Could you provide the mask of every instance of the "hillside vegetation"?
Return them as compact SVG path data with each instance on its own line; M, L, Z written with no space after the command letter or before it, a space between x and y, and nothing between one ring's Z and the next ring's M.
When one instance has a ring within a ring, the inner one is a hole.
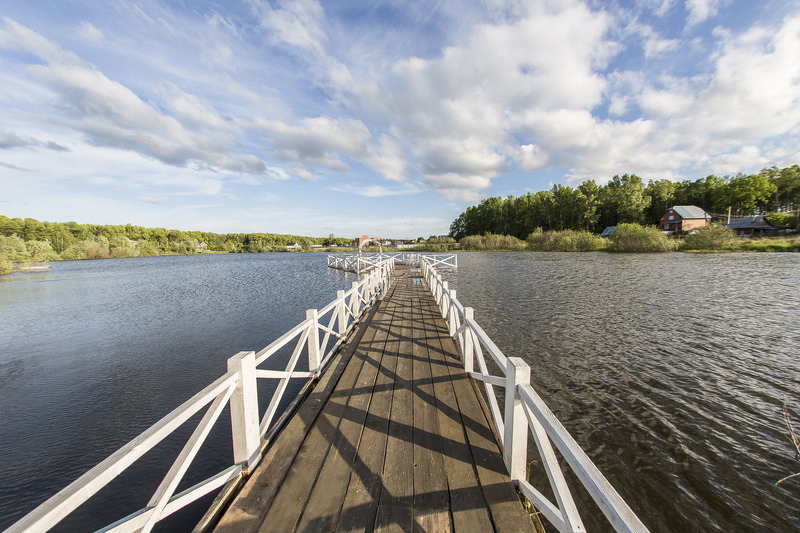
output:
M280 234L256 233L219 234L208 232L171 230L128 225L96 225L71 222L61 223L43 222L29 218L24 219L10 218L0 215L0 273L10 273L13 263L81 259L95 259L150 256L166 254L193 254L201 250L211 252L242 252L255 253L282 250L290 243L297 243L307 250L314 244L327 245L343 245L351 239L333 237L319 238Z

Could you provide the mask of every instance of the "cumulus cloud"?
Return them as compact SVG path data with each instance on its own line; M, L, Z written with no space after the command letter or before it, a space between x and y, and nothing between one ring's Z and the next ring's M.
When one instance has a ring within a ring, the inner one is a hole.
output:
M303 168L296 168L291 171L292 176L293 175L302 181L309 182L316 182L317 178L309 171Z
M607 83L598 72L616 52L616 44L603 39L611 23L605 13L593 12L579 2L570 2L565 4L541 3L530 6L519 5L507 12L497 23L478 25L462 45L446 48L438 58L427 60L411 57L396 62L385 79L377 80L378 90L367 84L362 85L361 101L370 111L393 125L391 133L398 143L408 146L415 169L430 188L452 198L471 198L491 184L491 179L511 170L513 162L526 169L540 168L546 158L534 145L557 144L560 128L553 122L568 116L590 116L587 110L601 102ZM564 137L576 133L573 127Z
M340 172L347 172L350 167L341 156L354 157L366 155L367 143L371 137L369 129L361 121L350 118L335 119L328 117L314 117L302 119L293 124L278 120L258 119L249 126L251 130L260 136L263 141L272 151L272 155L278 159L325 167Z

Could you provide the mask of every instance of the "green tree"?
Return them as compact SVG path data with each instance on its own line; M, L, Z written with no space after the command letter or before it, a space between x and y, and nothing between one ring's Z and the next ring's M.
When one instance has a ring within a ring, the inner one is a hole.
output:
M651 199L650 205L646 211L646 222L650 224L658 224L664 212L671 207L675 205L675 195L678 185L668 179L655 180L657 181L650 180L645 190L646 195Z
M729 181L728 191L730 204L738 214L747 215L765 212L778 188L772 183L767 176L760 174L754 175L739 175Z

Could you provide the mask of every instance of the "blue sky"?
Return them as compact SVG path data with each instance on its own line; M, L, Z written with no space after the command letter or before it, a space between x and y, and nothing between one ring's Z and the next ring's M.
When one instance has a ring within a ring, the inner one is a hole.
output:
M409 237L447 233L451 221L468 206L487 196L517 195L590 179L603 183L616 174L635 173L646 179L689 179L800 163L800 1L705 0L359 1L282 0L178 1L0 1L0 215L64 222L137 225L222 232L269 232L324 236L375 235Z

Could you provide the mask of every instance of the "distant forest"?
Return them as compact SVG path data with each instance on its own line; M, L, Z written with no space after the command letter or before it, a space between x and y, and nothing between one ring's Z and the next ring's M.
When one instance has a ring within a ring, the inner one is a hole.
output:
M606 227L626 223L657 225L664 211L675 205L696 205L716 218L727 217L729 206L733 216L748 216L780 212L793 214L800 206L800 165L783 168L767 168L756 174L719 177L712 175L692 181L673 182L665 179L651 180L645 185L639 176L626 174L614 176L606 185L598 185L592 180L583 182L575 189L568 186L555 185L549 190L526 194L522 196L494 197L482 200L478 205L469 207L451 224L450 235L457 239L472 235L494 234L509 235L524 239L538 228L544 231L583 230L599 233Z
M184 231L160 228L148 228L131 225L105 225L79 224L75 222L41 222L35 219L10 218L0 215L0 236L10 237L15 236L25 242L46 242L52 247L52 251L66 258L71 258L69 250L86 241L103 244L111 256L116 249L118 256L143 255L157 255L163 253L195 253L202 242L206 244L206 251L229 252L265 252L284 247L290 243L298 243L304 248L310 248L312 244L329 245L343 245L353 239L337 238L332 235L327 238L316 238L292 235L264 233L235 233L221 234L197 231Z

